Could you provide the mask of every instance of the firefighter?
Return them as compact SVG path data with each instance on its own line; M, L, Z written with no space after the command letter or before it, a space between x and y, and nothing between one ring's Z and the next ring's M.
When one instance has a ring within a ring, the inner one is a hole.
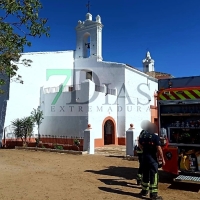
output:
M139 167L136 179L137 181L137 185L141 185L142 178L143 166L142 162L143 156L142 152L143 154L143 152L139 147L138 145L136 151L137 152L139 164ZM145 133L146 130L147 132L147 129L150 123L151 122L147 120L143 120L145 121L142 121L141 125L142 131L140 133L139 137L141 137L141 135Z
M162 164L165 165L165 161L163 155L163 153L161 147L160 138L155 134L155 129L156 125L152 124L148 127L148 131L147 131L139 137L139 146L143 151L143 165L146 167L143 167L142 185L142 189L140 193L140 195L145 196L147 196L149 191L150 191L150 199L155 200L162 200L162 196L158 196L158 165L157 152L159 157L160 156L162 160Z

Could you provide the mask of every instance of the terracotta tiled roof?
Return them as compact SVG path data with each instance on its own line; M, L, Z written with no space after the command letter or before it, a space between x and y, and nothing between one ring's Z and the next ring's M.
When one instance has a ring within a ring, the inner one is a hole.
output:
M154 72L149 72L145 73L148 74L148 75L158 79L174 78L171 74L160 72L152 71Z

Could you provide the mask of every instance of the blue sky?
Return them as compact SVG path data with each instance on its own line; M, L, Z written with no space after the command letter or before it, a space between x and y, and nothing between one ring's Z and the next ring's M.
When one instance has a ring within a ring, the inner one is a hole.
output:
M145 56L147 49L151 52L151 56L155 61L155 65L156 71L170 73L176 77L200 75L200 0L137 0L91 0L91 12L94 20L96 15L100 15L104 26L103 31L103 60L109 61L126 63L138 68L142 68L142 60ZM52 51L75 50L76 44L76 35L75 30L78 20L84 21L87 10L86 6L87 0L75 0L71 1L67 0L41 0L43 8L39 16L48 18L48 24L51 28L50 34L50 38L43 37L39 39L32 39L32 48L25 48L25 52L42 51Z

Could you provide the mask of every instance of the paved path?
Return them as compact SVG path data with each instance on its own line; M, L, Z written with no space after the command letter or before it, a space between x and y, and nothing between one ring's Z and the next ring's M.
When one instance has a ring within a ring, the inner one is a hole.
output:
M116 156L125 156L126 154L126 146L121 146L123 145L118 146L110 145L105 145L107 146L95 148L95 154L101 155Z

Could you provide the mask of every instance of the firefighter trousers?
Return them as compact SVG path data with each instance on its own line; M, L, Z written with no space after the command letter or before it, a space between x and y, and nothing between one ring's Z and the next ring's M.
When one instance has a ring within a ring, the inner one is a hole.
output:
M148 163L145 162L143 163L145 167L143 168L142 185L142 189L145 193L146 192L150 191L150 195L157 195L158 191L158 164L159 163L155 162Z
M139 168L138 170L137 177L136 176L137 181L141 181L142 180L143 166L143 154L142 153L138 153Z

